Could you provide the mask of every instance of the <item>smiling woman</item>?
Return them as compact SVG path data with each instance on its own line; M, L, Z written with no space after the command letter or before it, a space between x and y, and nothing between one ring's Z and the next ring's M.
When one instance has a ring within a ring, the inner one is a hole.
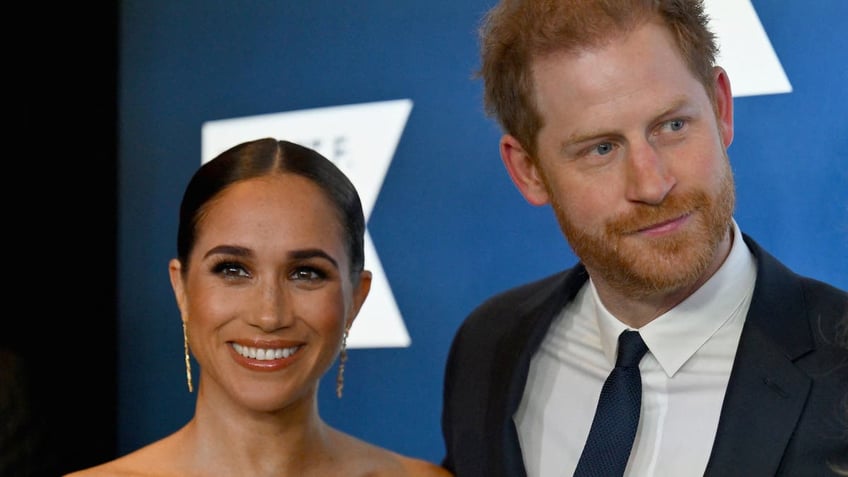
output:
M365 222L358 193L345 175L317 151L289 142L266 138L236 145L201 167L190 180L181 204L176 257L169 262L170 279L181 315L185 342L188 389L194 391L188 355L190 351L201 366L194 417L173 434L113 461L71 475L75 477L102 475L290 475L449 476L447 471L433 463L395 453L339 431L323 421L318 412L317 393L320 380L341 353L337 392L341 397L345 339L370 290L371 272L364 269L364 244Z

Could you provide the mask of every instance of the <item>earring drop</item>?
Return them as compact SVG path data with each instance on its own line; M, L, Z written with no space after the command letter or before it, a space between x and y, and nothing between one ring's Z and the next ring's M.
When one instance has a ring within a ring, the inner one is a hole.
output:
M193 391L192 377L190 361L188 340L187 335L186 321L184 320L182 323L184 339L184 351L186 374L187 384L189 392L192 393Z
M344 376L345 364L347 360L347 356L346 343L348 337L349 329L346 327L343 337L339 359L339 364L337 377L336 382L336 393L338 398L341 399L342 398L342 394L344 382Z

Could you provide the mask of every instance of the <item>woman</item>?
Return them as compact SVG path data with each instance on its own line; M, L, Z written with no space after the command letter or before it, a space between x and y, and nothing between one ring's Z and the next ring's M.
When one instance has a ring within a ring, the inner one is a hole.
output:
M370 289L371 273L363 268L365 223L359 196L347 177L331 162L313 150L289 142L266 138L237 145L201 167L190 181L181 204L176 257L169 262L170 279L183 321L188 385L192 390L188 353L190 349L201 368L194 418L175 433L114 461L70 475L76 477L103 475L258 476L450 476L449 472L433 463L400 455L338 431L322 420L316 407L319 382L341 351L343 367L345 337Z

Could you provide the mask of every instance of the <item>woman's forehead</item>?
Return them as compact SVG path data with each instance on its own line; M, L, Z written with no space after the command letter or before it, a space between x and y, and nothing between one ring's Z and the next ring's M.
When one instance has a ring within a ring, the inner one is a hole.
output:
M260 177L238 182L230 186L209 202L198 225L198 239L224 239L229 238L252 242L265 241L284 243L293 241L329 245L342 242L339 214L324 192L318 185L306 178L291 174Z

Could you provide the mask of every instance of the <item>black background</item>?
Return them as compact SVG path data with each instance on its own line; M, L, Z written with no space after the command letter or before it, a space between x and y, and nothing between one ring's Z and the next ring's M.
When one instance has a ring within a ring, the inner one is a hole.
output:
M6 37L12 65L7 64L7 99L19 113L5 119L13 134L8 135L3 177L6 215L4 229L7 264L5 306L0 344L18 353L26 366L29 398L25 401L33 415L32 431L40 431L38 438L27 442L36 458L31 468L15 470L14 476L56 475L113 459L116 451L116 373L117 115L119 3L31 4L17 7L20 17L9 12ZM0 453L6 463L13 446L0 442Z

